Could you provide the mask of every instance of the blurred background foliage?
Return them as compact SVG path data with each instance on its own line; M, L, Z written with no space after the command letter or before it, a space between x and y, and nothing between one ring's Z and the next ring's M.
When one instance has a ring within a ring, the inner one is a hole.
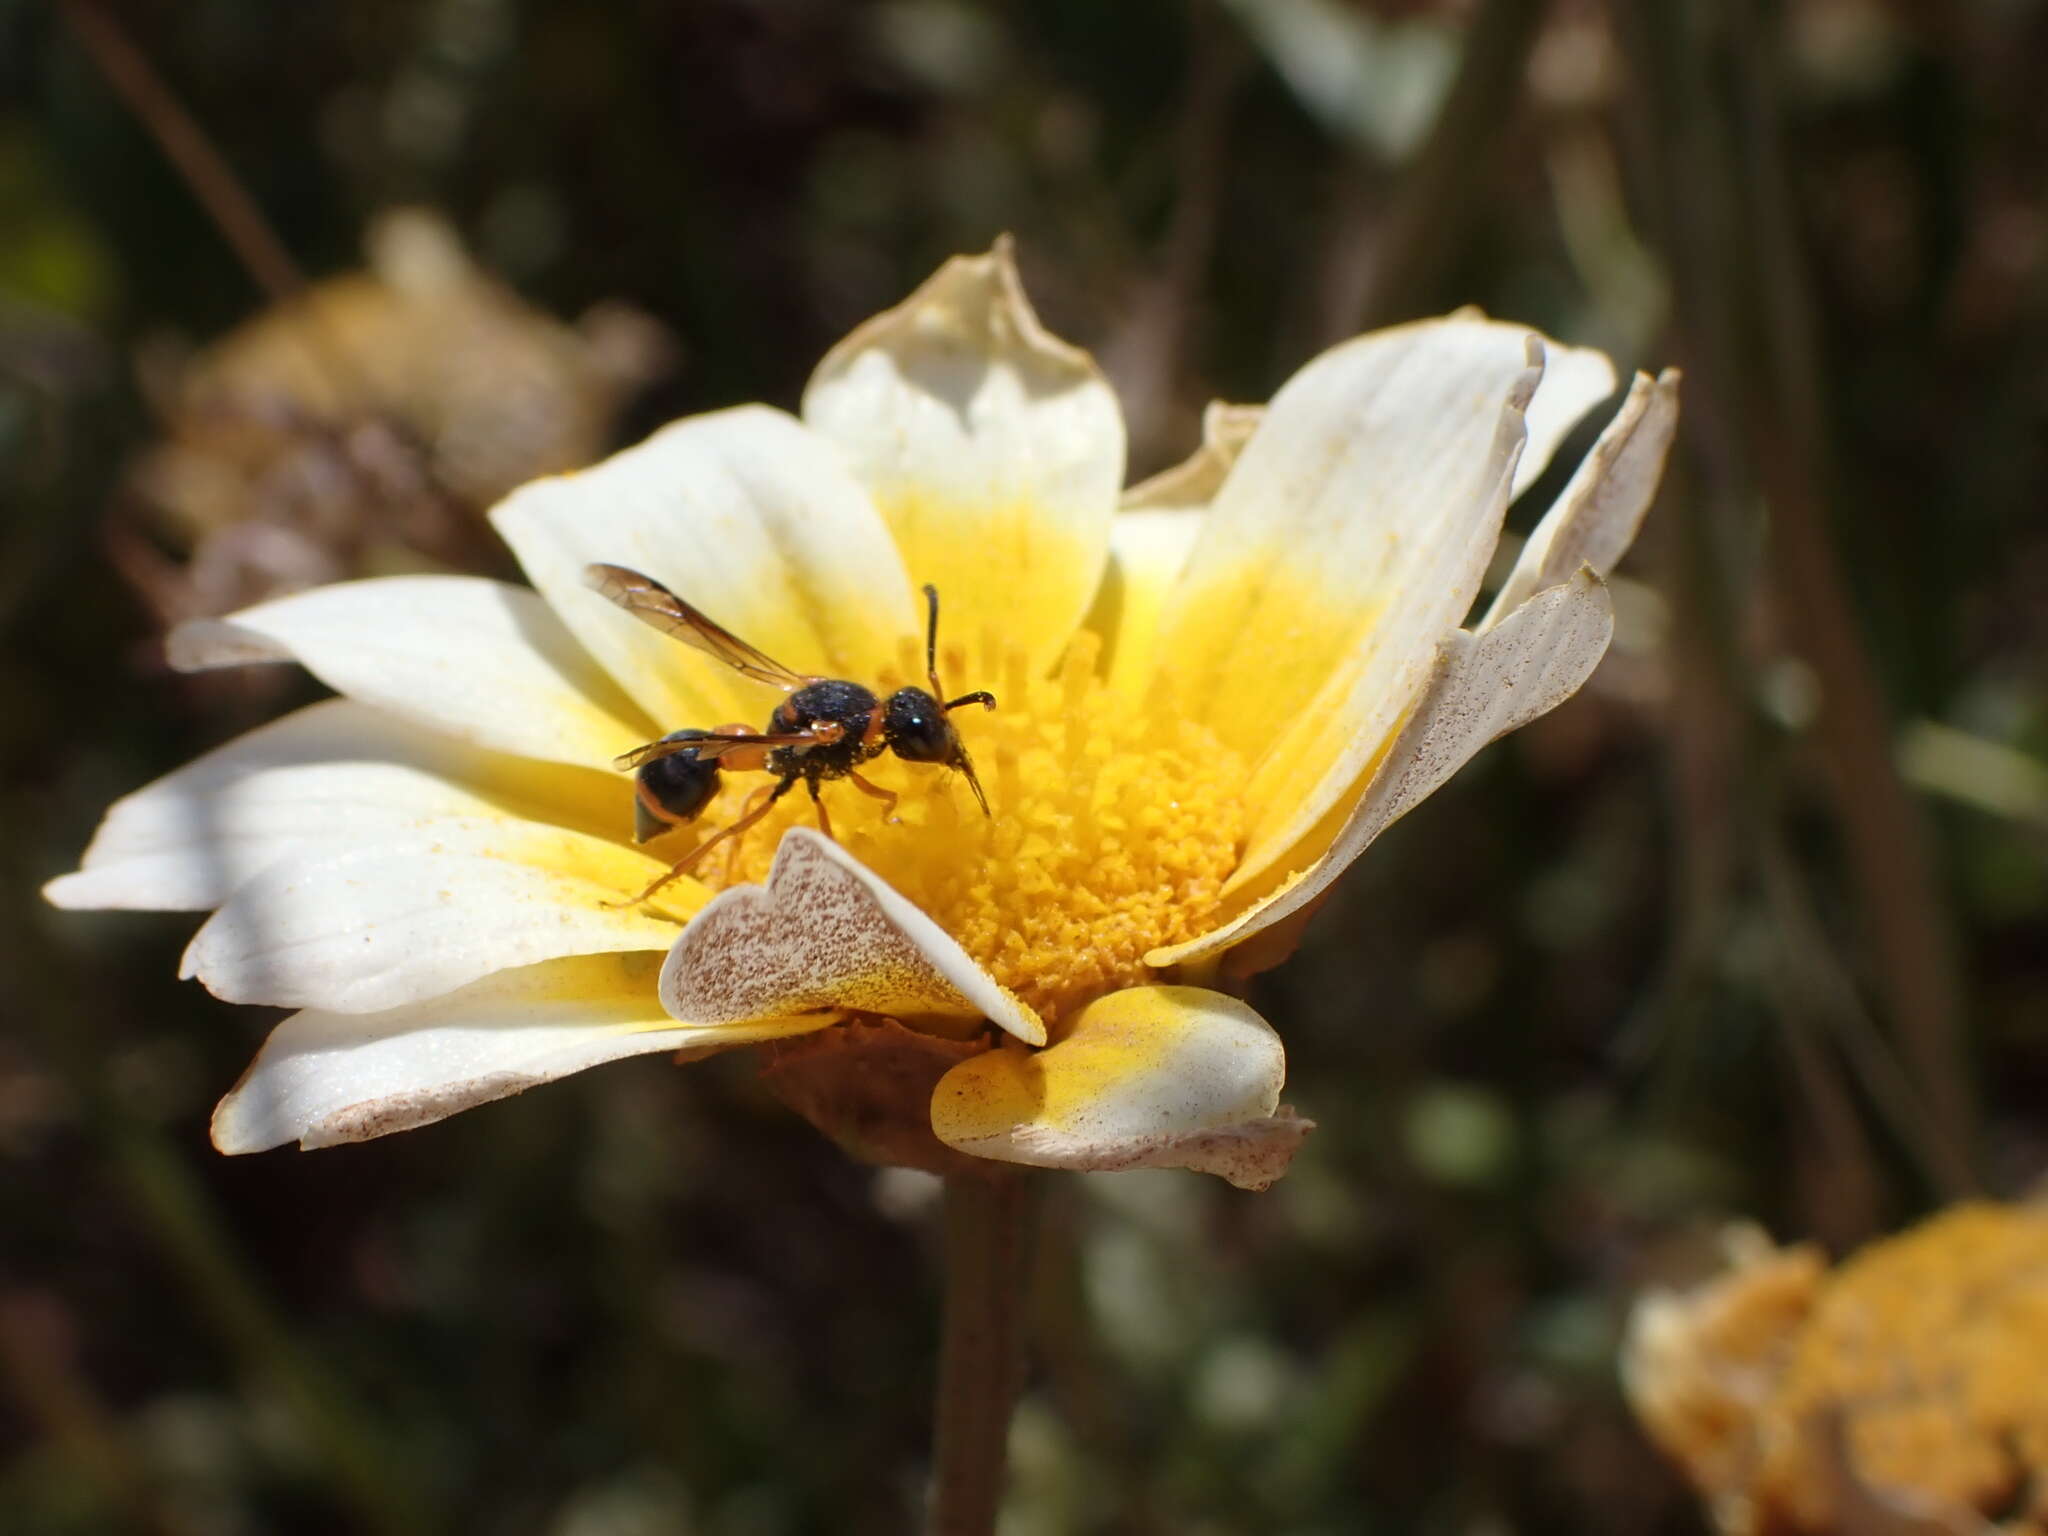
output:
M2048 716L2048 465L2048 6L2037 0L1232 0L573 3L569 0L0 0L0 1017L0 1526L11 1532L882 1533L907 1528L926 1450L935 1319L930 1188L852 1165L758 1089L744 1060L623 1064L384 1143L228 1162L207 1149L204 1119L269 1022L173 980L190 918L45 911L35 886L71 865L107 800L311 693L300 683L176 679L159 660L164 622L351 571L507 567L476 516L507 483L628 441L669 416L757 397L789 406L824 346L953 254L1014 230L1033 297L1056 330L1095 349L1124 393L1139 474L1186 451L1205 399L1261 400L1312 350L1361 328L1469 303L1688 377L1684 437L1643 545L1624 572L1618 647L1585 695L1486 758L1383 840L1256 999L1289 1039L1292 1101L1321 1123L1291 1176L1263 1197L1177 1174L1061 1180L1031 1295L1039 1361L1016 1431L1010 1533L1699 1531L1701 1516L1628 1419L1613 1370L1620 1319L1643 1283L1687 1276L1730 1215L1843 1248L1968 1189L2022 1194L2048 1159ZM187 112L232 171L183 180L163 151Z

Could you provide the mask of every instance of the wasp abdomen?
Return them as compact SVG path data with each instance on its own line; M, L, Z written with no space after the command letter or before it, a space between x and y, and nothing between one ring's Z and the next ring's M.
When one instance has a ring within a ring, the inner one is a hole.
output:
M719 762L700 758L694 751L685 750L647 762L637 771L635 786L635 842L644 843L677 826L691 822L701 815L721 787ZM663 736L662 741L691 741L708 739L715 733L690 727Z

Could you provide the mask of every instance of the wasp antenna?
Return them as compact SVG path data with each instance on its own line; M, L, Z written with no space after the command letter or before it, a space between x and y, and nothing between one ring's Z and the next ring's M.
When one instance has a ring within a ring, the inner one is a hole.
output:
M992 811L988 800L970 759L963 746L959 753L956 764L966 778L985 817L992 819Z
M941 705L942 709L949 712L954 709L972 703L978 703L990 710L997 708L995 696L986 691L976 691L946 702Z
M936 637L939 614L939 597L935 584L927 583L922 587L927 600L928 612L927 639L927 672L932 694L936 698L941 692L936 669Z

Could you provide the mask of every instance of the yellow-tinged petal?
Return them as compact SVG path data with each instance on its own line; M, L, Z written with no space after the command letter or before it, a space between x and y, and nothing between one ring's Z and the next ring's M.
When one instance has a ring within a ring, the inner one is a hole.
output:
M869 680L898 658L904 640L922 635L921 608L887 531L836 450L785 413L757 405L687 418L586 471L533 482L496 507L491 518L536 587L580 640L662 729L762 721L781 696L632 619L583 585L588 563L620 564L651 576L741 638L797 672Z
M679 1026L660 1009L655 990L659 951L575 956L502 971L439 998L372 1013L300 1012L280 1023L213 1117L212 1139L222 1153L252 1153L295 1140L307 1148L357 1141L415 1127L598 1064L637 1054L748 1043L821 1029L826 1019L779 1020L714 1030Z
M709 897L692 879L676 880L645 905L632 899L669 866L619 844L556 827L509 820L424 822L401 837L340 852L317 849L282 859L240 886L196 934L180 967L225 1000L356 1013L380 1011L439 996L496 971L563 956L667 947L681 922Z
M1046 333L1023 294L1007 239L983 256L953 258L902 304L865 323L827 354L806 388L802 409L805 422L840 445L887 521L914 582L938 585L956 637L974 640L989 632L1022 645L1034 669L1049 666L1084 615L1100 581L1124 470L1125 432L1115 396L1089 356Z
M1406 711L1440 641L1463 620L1494 546L1523 437L1522 413L1540 378L1541 343L1530 332L1477 320L1450 319L1415 324L1346 342L1312 362L1280 390L1217 496L1170 602L1158 643L1160 707L1196 715L1256 764L1251 793L1258 815L1246 853L1247 876L1295 841L1325 808L1308 808L1305 799L1339 753L1384 740Z
M529 817L589 832L621 831L631 823L625 787L615 774L491 752L342 697L323 701L251 731L110 806L77 871L49 882L44 895L59 907L205 911L220 904L243 882L287 856L337 852L408 837L430 821Z
M672 1017L691 1024L726 1024L832 1010L850 1010L914 1019L988 1020L1028 1043L1043 1044L1045 1027L1030 1007L1004 989L927 915L830 840L807 828L792 828L782 837L766 886L736 886L719 894L684 928L661 972L660 998Z
M1444 642L1420 700L1359 798L1347 808L1341 803L1276 870L1283 882L1210 934L1147 954L1148 965L1181 965L1213 956L1304 909L1319 897L1387 826L1425 799L1487 743L1549 711L1576 692L1600 661L1613 631L1612 604L1603 582L1584 566L1569 582L1540 593L1497 626L1482 632L1456 631Z
M396 576L328 585L257 605L219 620L192 620L173 631L166 644L171 664L185 671L295 659L330 687L352 698L495 751L595 767L646 738L647 721L591 660L540 598L523 587L467 576Z
M932 1099L933 1128L941 1140L961 1151L1001 1161L1082 1170L1180 1166L1218 1174L1242 1188L1263 1188L1282 1174L1311 1125L1279 1108L1286 1059L1278 1035L1248 1005L1224 995L1190 987L1152 986L1115 992L1080 1011L1061 1040L1040 1053L1000 1048L972 1058L947 1072Z
M1202 446L1188 459L1127 492L1112 528L1110 561L1085 623L1104 641L1103 669L1112 689L1127 698L1139 698L1151 681L1158 632L1168 597L1199 534L1207 508L1263 414L1263 408L1212 402L1204 414Z
M1504 398L1493 393L1506 376L1506 336L1461 332L1424 345L1419 371L1397 370L1424 396L1428 379L1450 392L1437 396L1436 408L1456 418L1461 406L1450 379L1485 380L1475 400L1500 399L1492 436L1483 450L1476 441L1484 407L1470 403L1466 431L1439 445L1447 466L1394 493L1399 509L1381 532L1377 574L1361 586L1370 616L1297 716L1284 721L1246 788L1255 818L1231 891L1251 886L1339 806L1380 759L1428 676L1437 647L1456 630L1473 600L1496 541L1523 439L1522 412L1535 381L1542 344L1531 335L1523 338L1530 367L1506 384ZM1247 637L1246 652L1257 656L1261 638L1254 629ZM1446 481L1440 493L1426 488L1439 475Z

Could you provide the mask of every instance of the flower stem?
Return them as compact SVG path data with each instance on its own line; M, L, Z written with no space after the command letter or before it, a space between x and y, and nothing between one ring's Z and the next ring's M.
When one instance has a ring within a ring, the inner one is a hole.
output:
M943 1335L935 1409L934 1473L928 1527L929 1536L986 1536L993 1531L1002 1496L1009 1421L1024 1375L1024 1283L1029 1269L1035 1180L1019 1169L1000 1168L947 1177L945 1199Z

